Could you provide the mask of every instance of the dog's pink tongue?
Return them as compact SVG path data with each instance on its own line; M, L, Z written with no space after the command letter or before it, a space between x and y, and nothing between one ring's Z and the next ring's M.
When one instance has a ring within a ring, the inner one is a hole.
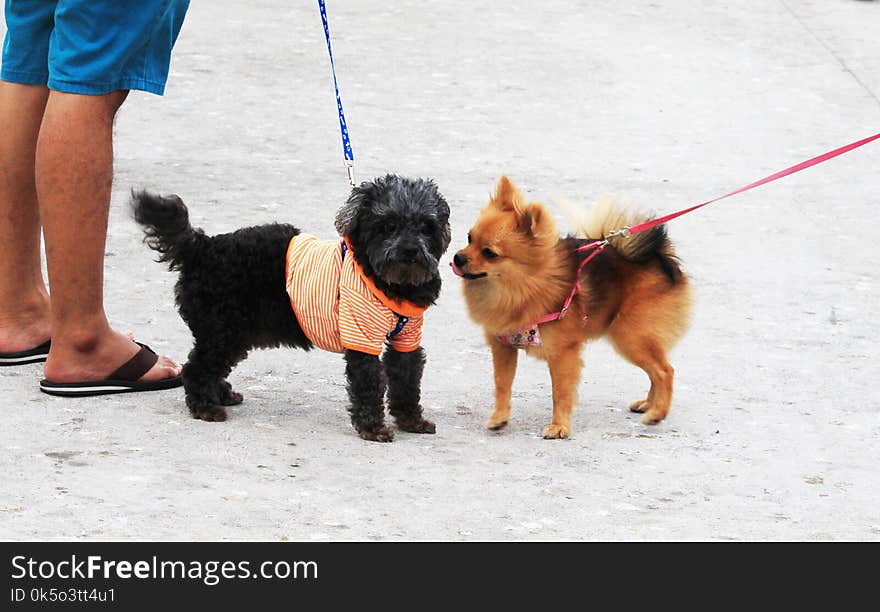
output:
M451 267L454 274L460 277L463 277L463 272L456 266L454 262L450 261L450 267Z

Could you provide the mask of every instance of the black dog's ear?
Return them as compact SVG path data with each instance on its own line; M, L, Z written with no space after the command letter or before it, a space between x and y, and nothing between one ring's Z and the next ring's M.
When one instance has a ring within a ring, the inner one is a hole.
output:
M440 237L442 241L442 253L446 251L451 241L451 228L449 223L450 209L446 200L441 194L436 184L432 179L428 179L426 183L436 201L436 208L438 215L438 220L440 223Z
M353 190L347 201L337 212L335 219L335 227L340 236L349 236L355 227L358 209L364 197L356 186Z
M357 226L358 215L360 210L371 198L376 187L374 183L365 181L353 188L347 201L337 212L335 220L335 226L338 233L342 236L350 236Z
M451 241L451 228L448 222L441 228L441 233L443 242L443 246L442 251L445 253Z
M441 205L440 207L441 213L441 224L442 251L445 253L451 241L451 227L449 221L449 217L450 213L448 205L445 199L438 193L438 200Z

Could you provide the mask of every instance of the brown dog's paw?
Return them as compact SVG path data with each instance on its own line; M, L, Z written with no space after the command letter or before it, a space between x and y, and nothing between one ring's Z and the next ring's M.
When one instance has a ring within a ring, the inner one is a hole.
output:
M495 411L489 418L486 423L486 427L491 430L496 431L501 429L508 425L509 417L509 412L503 412Z
M644 412L641 422L646 425L655 425L662 421L666 416L668 412L654 407L653 407Z
M421 418L416 419L396 419L397 428L408 433L429 434L434 434L436 431L436 426L432 421Z
M649 408L647 400L638 400L629 405L629 409L631 412L644 413Z
M227 411L221 406L211 406L207 407L201 408L192 411L192 416L197 419L209 422L222 422L227 420Z
M570 433L570 427L553 423L552 423L544 428L542 435L544 439L565 439L569 437Z
M369 429L359 430L358 433L361 438L368 441L381 442L392 442L394 437L393 430L386 426L382 426L374 429Z

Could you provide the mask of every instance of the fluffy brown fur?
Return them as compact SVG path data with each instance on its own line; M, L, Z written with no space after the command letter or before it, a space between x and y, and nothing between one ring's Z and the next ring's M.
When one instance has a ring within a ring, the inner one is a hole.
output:
M548 362L552 381L553 417L543 431L544 438L567 438L571 431L571 415L582 366L581 353L586 341L606 336L620 355L646 372L652 384L646 398L632 403L630 410L644 413L643 423L655 424L667 416L672 398L674 372L665 355L687 329L691 302L690 283L680 266L662 225L646 232L626 238L616 238L582 270L582 287L565 318L540 325L541 346L525 348L528 354ZM612 230L644 220L611 201L601 202L579 220L576 235L561 238L549 211L539 203L526 203L521 193L507 177L500 178L495 193L468 234L469 245L456 253L453 266L464 279L464 296L472 319L484 327L486 339L492 351L495 385L495 408L486 425L491 429L500 429L509 421L511 390L519 351L498 341L497 336L524 329L546 314L560 311L574 284L578 265L588 253L576 253L575 248L601 238Z

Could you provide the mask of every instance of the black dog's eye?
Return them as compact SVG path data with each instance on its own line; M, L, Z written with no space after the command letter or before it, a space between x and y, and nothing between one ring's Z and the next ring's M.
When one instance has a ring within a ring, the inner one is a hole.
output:
M483 257L489 260L490 260L494 259L498 257L498 254L488 248L483 248L482 253Z
M421 231L424 235L430 236L435 233L435 224L430 221L425 221L422 226Z
M472 240L471 234L469 232L467 235L467 243L470 244L471 244Z
M385 232L389 234L392 234L396 232L398 228L398 223L394 220L387 220L384 225Z

